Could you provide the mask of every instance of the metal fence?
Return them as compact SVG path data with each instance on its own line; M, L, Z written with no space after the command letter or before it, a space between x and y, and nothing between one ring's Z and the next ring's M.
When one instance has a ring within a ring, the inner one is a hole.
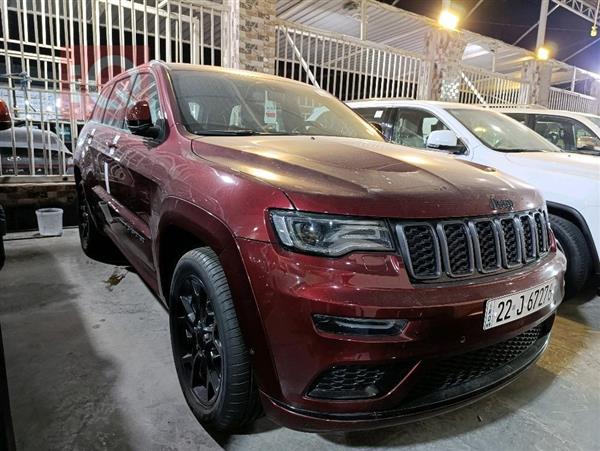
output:
M276 74L285 77L309 83L326 90L344 101L368 98L391 98L395 97L416 98L420 81L427 79L425 75L429 64L418 56L389 47L338 34L328 33L284 21L280 21L277 27L276 52Z
M553 109L596 114L600 114L600 101L594 97L563 89L552 87L550 89L548 108Z
M525 105L528 101L529 85L505 75L473 67L462 65L460 69L460 75L459 100L461 103L474 104L480 104L485 106L496 107L511 105Z
M153 59L160 59L170 62L222 65L222 49L230 35L226 13L222 4L209 1L119 0L0 0L0 98L9 103L15 127L0 133L0 175L64 175L70 172L70 154L85 119L93 106L99 88L118 73Z

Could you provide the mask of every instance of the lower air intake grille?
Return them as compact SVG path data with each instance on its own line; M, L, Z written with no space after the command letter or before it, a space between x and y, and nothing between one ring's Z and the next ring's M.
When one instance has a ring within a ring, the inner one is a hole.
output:
M308 396L313 398L342 400L347 399L363 399L381 396L386 393L397 383L402 379L413 365L402 366L395 364L391 365L345 365L333 367L320 374L308 392Z
M425 371L406 399L407 401L464 384L489 373L513 361L530 348L544 333L541 325L507 341L478 350L456 356L437 362Z

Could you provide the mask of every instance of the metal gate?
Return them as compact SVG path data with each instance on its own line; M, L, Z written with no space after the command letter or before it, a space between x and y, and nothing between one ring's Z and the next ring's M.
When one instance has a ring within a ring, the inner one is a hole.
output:
M284 21L279 21L277 28L276 57L276 74L282 76L312 84L328 91L343 101L370 98L417 98L420 80L427 80L428 63L422 57L390 47L344 35L324 32Z
M225 11L222 5L215 2L196 0L183 1L161 0L87 0L76 2L69 0L0 0L0 98L8 104L11 111L11 128L0 132L0 176L67 175L73 170L70 164L71 151L85 119L93 107L98 89L112 77L125 70L153 59L196 64L222 65L222 49L229 36Z

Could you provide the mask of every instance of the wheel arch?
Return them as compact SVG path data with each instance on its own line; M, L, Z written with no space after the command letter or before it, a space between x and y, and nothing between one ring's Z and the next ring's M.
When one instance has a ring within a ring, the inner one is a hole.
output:
M600 274L600 261L593 237L585 219L579 211L572 207L562 204L554 202L547 202L548 213L558 216L575 224L581 231L591 252L593 264L593 269L596 274Z
M154 245L154 251L160 297L167 307L172 274L176 264L180 257L191 249L205 246L209 247L217 254L226 274L237 316L245 343L250 352L251 360L259 387L276 393L280 392L275 366L258 308L242 258L233 233L224 223L207 211L187 201L176 198L168 198L163 202Z

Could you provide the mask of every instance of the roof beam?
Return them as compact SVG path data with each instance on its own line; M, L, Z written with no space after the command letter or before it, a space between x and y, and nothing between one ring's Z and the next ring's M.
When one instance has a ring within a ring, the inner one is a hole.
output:
M596 16L596 11L594 7L582 0L551 0L556 4L557 4L593 24Z
M515 41L512 45L516 45L526 36L538 26L540 22L539 21L539 20L533 25ZM555 5L549 12L548 10L547 16L548 16L553 13L556 9L560 7L560 5Z
M549 0L542 0L540 10L540 18L538 24L537 36L536 43L536 49L538 49L544 45L545 41L546 27L548 14Z

